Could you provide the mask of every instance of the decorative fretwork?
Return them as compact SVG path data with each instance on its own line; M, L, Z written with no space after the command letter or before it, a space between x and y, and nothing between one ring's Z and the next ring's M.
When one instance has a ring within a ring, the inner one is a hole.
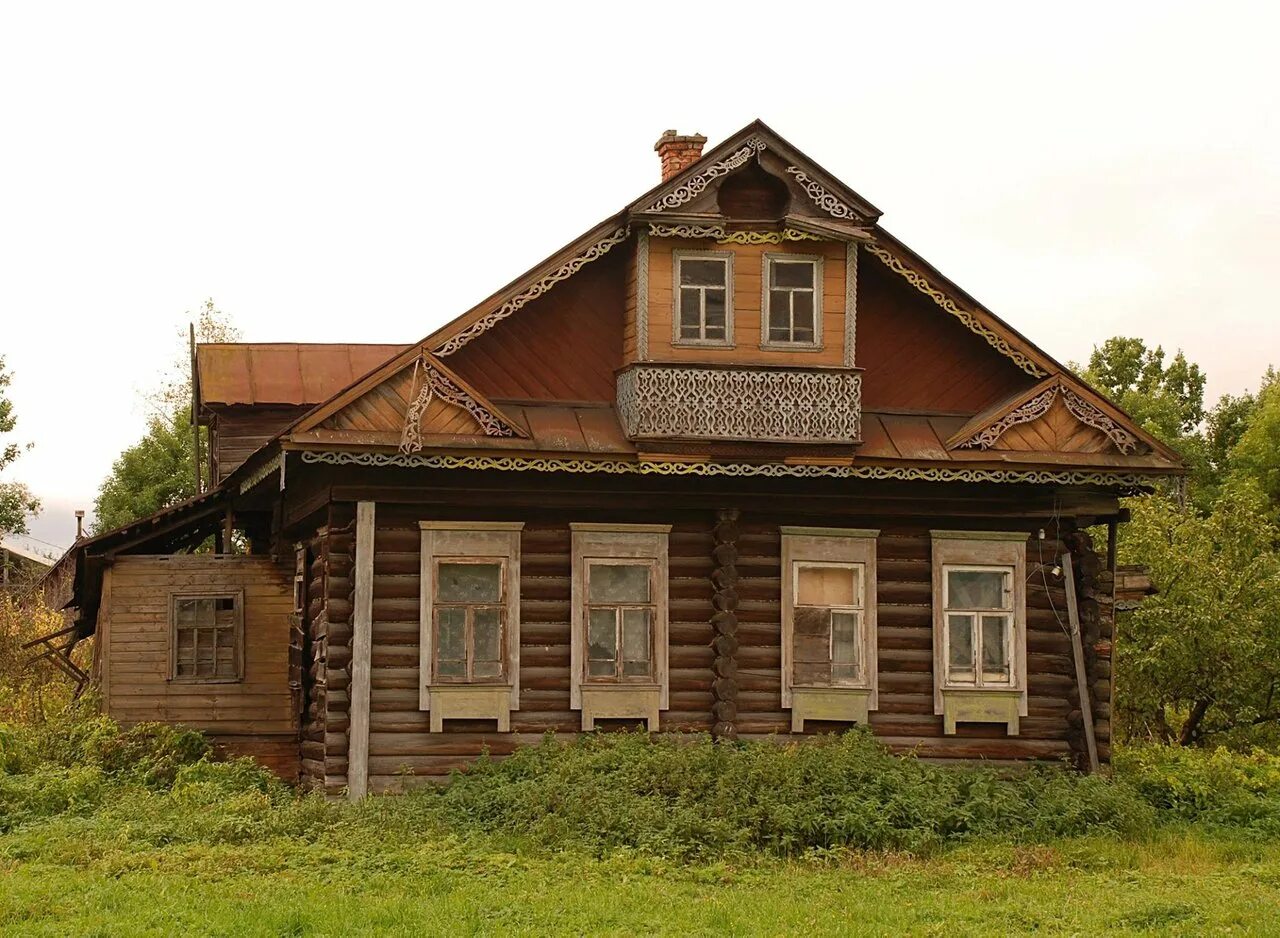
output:
M585 265L600 258L629 236L629 227L623 226L591 245L588 249L549 274L543 277L531 286L441 345L434 353L439 356L447 356L457 351L474 339L533 300L548 292L552 287L574 275Z
M1059 386L1055 385L1037 395L964 441L958 444L958 448L990 449L1006 431L1017 425L1031 422L1045 415L1050 409L1058 394Z
M1139 451L1141 445L1138 438L1100 410L1069 389L1059 384L1054 384L962 442L956 448L990 449L1011 427L1032 422L1046 415L1060 394L1070 413L1083 423L1106 434L1122 454L1131 455Z
M674 209L695 198L704 191L713 180L726 175L745 164L766 148L764 141L757 137L751 137L745 144L728 157L712 165L664 195L648 207L647 211L662 211Z
M844 466L776 463L639 461L607 458L603 459L439 454L428 455L375 452L303 451L302 458L305 463L424 469L516 471L690 476L827 478L956 483L990 482L1026 484L1105 485L1136 493L1158 481L1169 481L1170 475L1155 472L1092 470L1034 470L868 465Z
M719 244L737 244L746 245L769 244L775 245L790 241L819 241L824 240L820 236L794 229L787 228L780 231L752 231L746 230L733 232L718 239Z
M421 424L422 418L431 400L438 397L442 402L464 409L473 417L487 436L508 437L517 435L515 429L479 403L469 394L448 377L434 368L425 354L415 365L415 385L420 374L421 386L406 410L404 426L399 450L403 453L411 453L422 449Z
M856 221L862 221L862 217L853 209L827 190L824 186L812 178L803 170L795 166L787 166L787 172L793 175L816 205L821 209L837 219Z
M858 245L853 243L846 243L845 326L843 365L849 369L855 366L858 272Z
M692 365L649 364L632 367L617 377L618 414L629 438L685 438L782 442L853 443L860 439L860 374L850 371L748 368L716 368Z
M637 358L642 361L648 359L648 325L649 303L648 295L649 281L649 234L642 229L638 232L635 261L636 279L636 304Z
M282 471L283 453L280 453L265 463L242 481L239 492L243 495L271 475Z
M944 292L931 284L929 280L886 249L876 244L867 244L866 249L941 308L956 318L970 330L982 338L996 350L1010 359L1025 372L1035 377L1044 377L1048 374L1025 354L1011 345L1006 339L980 322L973 313L962 308Z
M1129 455L1138 451L1140 444L1136 436L1121 426L1098 408L1064 386L1062 394L1064 402L1071 413L1082 422L1106 434L1122 454Z
M649 223L649 235L655 237L688 238L709 238L720 239L726 234L723 225L713 225L707 226L692 224L678 224L670 225L658 223Z

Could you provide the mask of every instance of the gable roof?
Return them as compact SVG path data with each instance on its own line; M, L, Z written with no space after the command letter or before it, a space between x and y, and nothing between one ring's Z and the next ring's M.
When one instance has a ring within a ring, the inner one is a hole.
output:
M302 343L202 343L196 347L196 394L201 405L315 405L323 402L404 348L401 344Z

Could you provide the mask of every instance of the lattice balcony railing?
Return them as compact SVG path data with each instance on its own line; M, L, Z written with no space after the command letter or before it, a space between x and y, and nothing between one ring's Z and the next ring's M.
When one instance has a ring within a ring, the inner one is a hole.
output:
M617 406L624 431L632 439L674 438L803 443L857 443L860 439L861 375L856 370L749 366L718 367L699 365L639 363L622 372L617 379Z

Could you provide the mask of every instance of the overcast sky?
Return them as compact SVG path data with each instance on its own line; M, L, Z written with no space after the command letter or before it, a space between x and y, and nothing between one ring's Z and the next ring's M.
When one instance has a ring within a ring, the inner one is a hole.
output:
M665 128L706 134L714 144L758 116L884 211L883 224L1058 359L1081 359L1107 335L1128 334L1185 351L1209 372L1211 396L1255 387L1266 365L1279 362L1280 143L1276 4L664 3L650 3L527 4L9 3L0 8L0 350L12 374L20 437L37 445L5 474L29 482L47 506L32 533L62 547L73 539L73 508L88 507L112 460L144 430L140 396L174 360L187 314L211 296L251 340L415 342L658 181L653 143Z

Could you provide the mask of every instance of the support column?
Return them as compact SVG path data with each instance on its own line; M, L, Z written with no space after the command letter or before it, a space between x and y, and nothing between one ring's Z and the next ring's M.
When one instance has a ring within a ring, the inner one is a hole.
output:
M367 794L371 668L375 508L374 502L359 502L357 506L354 569L354 595L352 613L352 647L349 717L348 795L350 800L359 800Z
M734 740L737 736L736 720L738 688L736 655L738 648L736 611L738 604L737 540L739 532L737 509L723 509L717 512L717 522L713 529L715 544L713 555L716 565L712 573L712 580L715 590L712 601L715 610L711 622L716 635L712 643L716 656L713 663L713 736L717 739Z

